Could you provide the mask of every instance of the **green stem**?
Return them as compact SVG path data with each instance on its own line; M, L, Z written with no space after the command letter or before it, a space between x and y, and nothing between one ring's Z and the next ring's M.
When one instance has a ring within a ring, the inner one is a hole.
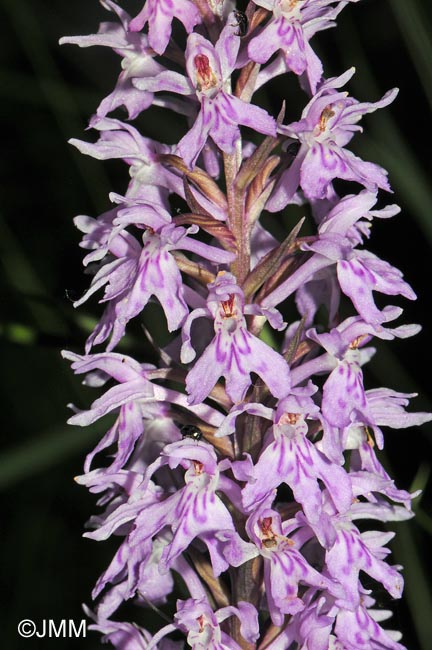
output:
M241 164L241 141L239 141L236 150L233 154L224 154L224 164L228 210L228 225L234 237L237 251L237 256L231 267L231 271L235 276L239 285L243 284L250 270L250 232L245 213L245 190L239 187L236 181ZM234 570L232 577L232 584L233 604L243 601L252 603L257 606L259 597L258 588L260 582L257 578L257 564L252 560ZM245 641L240 632L240 622L235 616L230 619L230 633L235 642L244 650L256 650L256 644ZM235 450L241 449L243 442L236 433Z

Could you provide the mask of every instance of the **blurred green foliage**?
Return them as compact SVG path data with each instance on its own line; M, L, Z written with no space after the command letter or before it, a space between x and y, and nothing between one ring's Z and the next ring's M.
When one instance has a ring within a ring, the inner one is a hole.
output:
M15 628L20 619L82 619L81 602L90 603L90 589L116 549L114 541L98 544L80 537L86 520L95 510L95 499L73 483L73 476L82 472L82 460L104 428L83 430L65 425L68 401L84 407L94 397L84 390L59 355L60 348L82 351L91 320L98 313L94 302L75 313L65 291L82 292L88 283L81 270L81 253L72 220L76 214L98 215L108 204L107 191L124 189L125 171L118 163L102 164L79 154L66 143L70 137L88 138L83 132L87 120L103 96L113 87L118 69L116 56L100 47L89 50L57 46L60 35L91 33L106 16L96 0L0 0L2 57L0 61L0 88L2 112L1 210L0 214L1 314L0 329L3 454L0 461L3 530L1 578L4 603L1 612L2 647L16 650L52 647L89 649L99 647L98 638L91 635L86 639L20 639ZM395 198L404 211L394 221L375 224L371 247L375 252L401 269L420 297L417 303L405 305L404 322L420 322L425 329L416 339L381 345L368 373L369 387L387 385L397 390L421 394L412 406L417 410L431 409L432 393L429 378L432 358L428 335L432 330L430 299L432 228L432 202L430 125L432 102L432 6L429 0L364 0L343 10L337 28L316 36L314 45L325 60L327 77L354 65L358 68L350 89L359 100L377 100L388 88L399 85L401 92L393 107L365 119L365 134L354 139L357 153L388 168ZM393 548L395 562L406 566L406 594L402 603L393 603L395 628L403 629L405 643L412 650L428 650L432 636L428 557L432 531L430 466L431 428L386 433L386 463L401 488L421 487L425 492L416 504L418 518L397 526L398 536ZM155 110L151 120L142 119L139 126L154 138L165 117ZM268 100L276 105L286 90L278 80L269 90ZM132 13L140 7L139 0L125 0L123 6ZM176 129L163 122L165 137L175 141Z

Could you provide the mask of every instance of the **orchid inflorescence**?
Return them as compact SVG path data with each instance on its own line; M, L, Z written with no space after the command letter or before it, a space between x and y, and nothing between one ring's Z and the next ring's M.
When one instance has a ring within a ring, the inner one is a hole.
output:
M93 628L119 650L184 648L246 650L402 650L399 633L380 626L392 613L377 606L372 588L377 582L394 599L402 595L401 567L386 563L388 541L394 536L381 523L410 519L412 494L396 488L376 454L383 448L382 427L401 428L428 422L432 415L405 411L412 395L385 388L365 389L362 368L375 353L371 339L407 338L420 331L417 325L393 325L403 310L395 305L377 306L373 293L416 299L400 271L364 248L374 219L388 219L400 212L397 205L376 204L379 190L390 192L386 170L353 154L347 147L363 116L391 103L398 91L392 90L376 103L358 102L343 89L354 73L353 67L334 78L324 78L322 63L309 42L314 34L333 26L340 11L355 0L255 0L241 10L230 0L147 0L138 15L131 17L113 0L99 0L111 16L94 35L61 38L61 43L108 46L121 58L121 71L115 89L100 103L89 125L99 136L95 143L71 140L80 151L101 160L120 159L129 166L130 181L124 194L110 193L111 208L99 217L77 216L75 224L83 233L84 263L94 278L76 307L103 289L104 313L86 341L85 355L63 352L89 387L109 386L86 410L75 409L69 423L84 427L111 413L113 424L85 461L84 474L76 479L99 496L103 512L90 520L92 540L120 537L118 551L94 588ZM158 366L122 353L128 322L148 312L148 303L160 304L171 339L163 345L143 326L141 339L149 338L157 353ZM253 101L256 91L281 75L296 75L307 103L300 117L288 104L276 117ZM155 105L179 123L183 135L174 146L143 136L131 123ZM129 600L138 605L134 622L119 621L121 604ZM290 227L281 241L270 232L281 211ZM143 607L159 625L146 629ZM109 458L95 467L95 457L109 451ZM117 109L126 109L128 121L119 120Z

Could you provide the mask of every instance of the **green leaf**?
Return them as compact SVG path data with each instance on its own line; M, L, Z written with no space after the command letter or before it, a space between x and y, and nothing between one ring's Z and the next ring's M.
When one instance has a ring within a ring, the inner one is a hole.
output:
M76 453L90 447L91 443L100 436L103 430L99 422L97 426L93 425L84 429L67 425L60 425L52 430L37 434L33 439L26 443L3 453L0 459L0 489L7 489L13 484L28 478L51 467L58 465Z

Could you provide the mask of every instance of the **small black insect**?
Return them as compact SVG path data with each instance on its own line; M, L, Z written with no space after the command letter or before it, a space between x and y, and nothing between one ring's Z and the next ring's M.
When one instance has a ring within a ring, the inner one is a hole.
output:
M247 34L248 28L249 22L248 24L248 19L245 13L241 11L237 10L234 10L234 14L238 26L238 30L236 34L237 35L241 37L243 37Z
M190 438L196 441L197 441L201 440L203 436L202 432L197 426L193 425L184 425L180 427L180 432L183 438Z

